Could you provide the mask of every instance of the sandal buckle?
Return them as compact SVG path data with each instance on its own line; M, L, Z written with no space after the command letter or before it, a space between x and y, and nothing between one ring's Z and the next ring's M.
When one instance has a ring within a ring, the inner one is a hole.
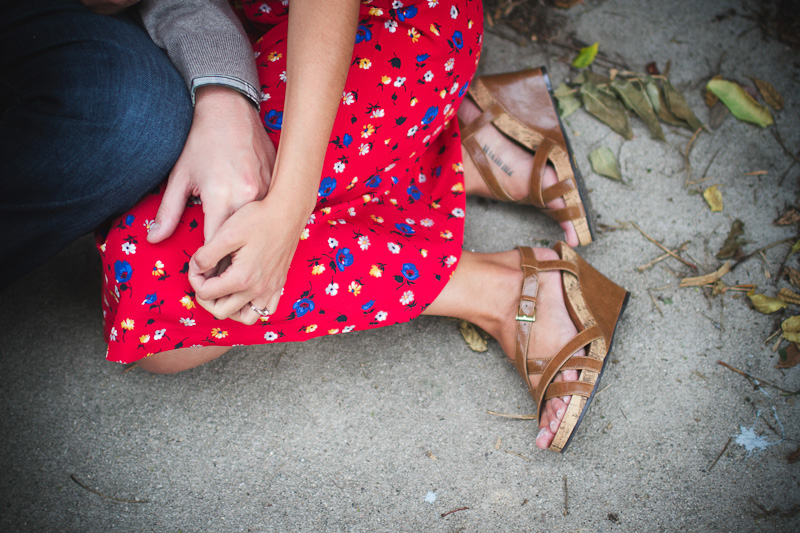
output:
M526 314L523 310L524 300L519 302L518 311L515 317L517 321L531 322L535 322L536 318L535 302L527 302L530 303L534 303L533 307L530 314Z

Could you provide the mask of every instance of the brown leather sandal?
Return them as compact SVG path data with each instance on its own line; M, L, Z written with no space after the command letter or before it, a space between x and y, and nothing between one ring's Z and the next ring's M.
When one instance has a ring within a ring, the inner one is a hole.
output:
M462 126L461 132L463 145L479 170L483 179L497 200L509 202L529 202L558 222L572 221L578 236L580 245L587 245L595 239L594 227L589 218L591 211L586 192L569 141L566 136L552 94L552 87L545 69L541 68L522 71L474 78L468 91L468 95L482 112L481 116L469 124ZM529 196L525 198L513 198L502 186L494 174L485 153L473 135L490 122L505 135L525 148L535 152L533 167L529 183ZM548 161L553 164L559 181L543 190L542 183L545 167ZM547 209L546 204L560 197L564 199L566 207L559 209Z
M615 284L592 267L563 242L558 242L554 248L561 259L538 262L531 247L520 247L523 281L517 316L515 366L525 382L536 404L536 415L538 420L545 401L555 397L572 396L549 450L565 452L592 400L607 362L617 324L628 302L629 294L625 289ZM528 359L528 346L531 335L535 335L536 304L538 288L538 271L561 271L566 307L579 333L562 347L552 359ZM571 369L579 370L578 381L552 382L558 372ZM531 376L542 375L537 387L531 385ZM585 347L586 356L571 356L578 350Z

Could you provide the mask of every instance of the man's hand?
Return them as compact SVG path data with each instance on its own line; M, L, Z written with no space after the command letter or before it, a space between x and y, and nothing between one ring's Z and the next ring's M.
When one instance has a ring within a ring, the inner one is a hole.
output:
M139 2L139 0L81 0L84 5L97 14L106 15L113 15Z
M275 158L275 148L265 131L256 108L242 95L232 89L217 85L198 88L193 121L185 147L171 173L162 201L148 237L149 242L158 243L172 235L180 219L189 196L200 196L205 216L204 231L205 242L209 242L222 224L236 211L250 202L263 199L268 191Z

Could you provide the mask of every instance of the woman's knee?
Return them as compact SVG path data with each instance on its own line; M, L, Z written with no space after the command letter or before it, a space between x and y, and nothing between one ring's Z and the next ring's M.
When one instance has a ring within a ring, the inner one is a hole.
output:
M152 355L138 361L137 366L150 373L163 374L173 374L196 367L219 357L229 351L231 347L219 346L210 346L212 347L189 348L169 351Z

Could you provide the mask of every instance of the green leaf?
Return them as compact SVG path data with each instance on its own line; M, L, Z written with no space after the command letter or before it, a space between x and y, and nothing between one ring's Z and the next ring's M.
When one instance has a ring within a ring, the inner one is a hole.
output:
M660 87L656 88L658 104L653 106L658 116L661 121L674 126L689 127L687 123L676 116L670 111L668 106L663 85ZM648 94L651 98L651 102L654 97L649 91Z
M560 114L562 118L566 118L582 106L575 90L569 88L563 81L555 90L554 95L557 101Z
M800 342L800 316L793 316L783 321L781 325L783 335L785 339L791 342Z
M604 86L610 85L611 81L612 81L610 77L587 70L582 71L574 78L573 83L578 85L582 85L585 83L589 83L596 86Z
M725 80L712 80L707 83L707 89L718 97L730 110L733 115L738 119L756 124L763 128L773 123L773 119L768 109L757 102L737 83Z
M692 130L696 130L704 126L694 114L680 91L679 91L665 78L663 83L665 98L670 111L673 115L688 123Z
M648 77L645 80L645 87L647 95L656 114L660 113L661 105L661 100L659 96L659 90L657 84L652 78Z
M633 136L629 121L628 113L624 107L615 96L601 90L589 83L585 83L581 86L580 90L586 110L603 122L610 126L613 130L621 135L626 139L630 140Z
M589 66L594 60L598 52L599 46L599 42L597 42L592 45L581 49L578 55L572 63L572 66L579 68L585 68Z
M645 89L639 82L624 80L617 78L612 83L611 87L618 95L627 108L636 113L647 125L654 137L660 140L665 140L664 134L647 93Z
M621 174L616 159L611 151L608 147L602 146L590 153L589 157L593 170L599 174L618 181L622 181Z
M755 289L751 289L747 294L754 308L759 312L765 314L770 314L788 307L789 304L777 298L769 297L765 295L755 293Z
M799 250L800 250L800 240L798 240L792 247L790 251L790 255L794 254L795 253Z

